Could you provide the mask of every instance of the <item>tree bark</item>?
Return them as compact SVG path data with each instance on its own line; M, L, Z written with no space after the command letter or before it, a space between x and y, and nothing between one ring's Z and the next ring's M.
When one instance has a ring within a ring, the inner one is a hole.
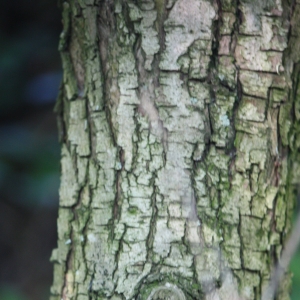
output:
M299 164L297 122L300 117L297 99L298 94L300 1L258 0L134 0L70 0L61 2L64 26L59 45L64 71L62 88L56 107L59 118L60 138L62 144L60 202L58 222L58 247L53 251L54 277L51 300L66 299L88 300L93 299L180 299L260 299L263 290L270 279L272 268L279 258L289 229L293 205L293 186L296 182L295 170ZM278 299L288 299L290 277L288 273L280 286Z

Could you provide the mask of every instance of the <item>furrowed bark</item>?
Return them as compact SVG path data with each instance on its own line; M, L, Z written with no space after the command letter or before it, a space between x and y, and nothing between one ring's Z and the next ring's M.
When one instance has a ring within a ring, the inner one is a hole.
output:
M64 28L59 42L65 76L56 108L59 118L60 137L62 144L60 202L58 225L58 247L53 251L54 277L51 300L66 299L90 300L95 299L260 299L264 287L268 284L273 267L279 258L290 226L293 203L293 189L299 177L298 125L299 30L300 3L275 0L264 1L228 0L146 0L142 1L102 0L61 1ZM278 293L278 299L288 299L290 277L287 273Z

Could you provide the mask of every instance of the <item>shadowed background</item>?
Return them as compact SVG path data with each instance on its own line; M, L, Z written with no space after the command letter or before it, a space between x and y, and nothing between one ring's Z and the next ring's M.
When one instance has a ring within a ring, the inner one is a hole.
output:
M49 292L52 281L52 265L49 261L52 249L56 247L56 224L58 201L59 173L59 161L60 153L57 135L56 121L53 109L62 75L60 58L57 49L59 35L62 28L60 14L56 0L0 0L0 186L0 300L45 300L49 298ZM300 300L300 255L298 251L291 264L291 268L294 273L292 300Z
M57 94L61 78L61 63L57 48L58 40L61 29L60 13L55 0L0 0L0 184L0 300L48 300L50 287L52 280L52 265L49 261L51 251L56 245L56 224L58 200L59 174L59 160L60 152L57 137L56 118L52 111Z

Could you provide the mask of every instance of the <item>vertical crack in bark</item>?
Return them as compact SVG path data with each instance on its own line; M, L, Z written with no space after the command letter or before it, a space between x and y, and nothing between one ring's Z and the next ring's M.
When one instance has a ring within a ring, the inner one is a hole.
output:
M124 152L122 148L120 148L119 153L119 162L121 165L121 169L117 171L116 180L116 196L114 202L113 209L112 228L116 227L115 226L114 224L119 221L120 217L121 210L122 204L121 200L122 198L121 179L122 173L124 170L124 164L125 166L124 159ZM112 237L112 241L114 238L114 234Z
M157 176L155 173L153 176L153 187L154 187L152 196L151 197L151 205L152 213L150 221L150 228L149 233L146 239L147 251L146 261L151 262L152 264L153 256L153 248L154 238L156 230L156 224L158 216L158 209L156 205L156 192L157 194L155 183L155 179Z
M157 11L157 17L156 22L155 22L158 34L160 48L158 53L155 54L153 64L153 74L160 74L160 70L159 65L161 58L162 53L165 49L165 38L164 23L167 18L168 14L168 12L166 8L167 2L167 0L155 0L155 4ZM155 84L158 88L159 84L159 76L153 79L156 80Z
M243 250L242 252L243 246L242 236L241 227L242 218L241 220L241 214L239 214L239 220L238 229L238 233L240 238L240 242L241 244L239 254L240 252L241 266L242 271L245 267L244 267Z
M120 259L120 255L121 255L123 249L124 237L126 233L127 228L125 224L124 228L125 227L121 237L118 244L118 248L115 254L115 259L116 265L114 269L112 274L112 278L116 278L116 273L118 269L119 266L118 265ZM117 280L114 285L114 290L116 290L117 286Z
M113 1L103 1L99 5L99 25L98 29L99 41L99 48L102 68L99 69L103 74L104 81L103 88L104 108L108 126L112 140L112 144L118 149L119 149L117 154L120 166L120 169L115 172L116 194L112 210L112 217L109 222L111 230L110 231L112 242L115 235L114 231L115 229L115 225L118 221L120 217L120 210L122 205L121 200L122 190L121 192L122 173L124 170L124 151L117 142L117 134L115 128L115 121L112 116L116 114L115 110L119 104L114 102L119 100L120 94L118 87L117 81L114 77L114 71L111 63L117 61L117 56L119 52L119 47L117 44L115 28L116 28L116 22L114 14L114 9L115 9ZM112 99L110 90L113 86L118 96Z
M216 15L218 15L217 20L213 21L212 28L212 33L211 54L210 59L207 79L206 80L210 87L210 102L206 106L208 113L207 115L210 135L211 136L207 137L208 141L205 145L201 161L203 162L202 165L208 174L208 169L207 160L213 144L212 136L215 132L211 110L211 106L216 104L216 92L218 88L219 80L217 77L218 53L219 42L220 32L220 28L222 20L222 5L220 1L216 0L215 2L216 4L215 9L217 9ZM218 228L217 224L219 220L219 207L213 209L216 211L216 219L214 223L215 229ZM218 201L220 204L220 191L217 191L218 195ZM210 184L208 184L206 179L206 184L210 193ZM210 194L210 202L211 208L213 208L211 196ZM201 228L201 235L204 235L202 227ZM206 294L210 293L207 290ZM207 174L206 178L209 176ZM205 238L204 243L205 245Z
M66 97L64 94L64 87L62 82L59 89L58 95L53 112L56 114L57 118L57 119L58 139L60 144L66 143L67 136L66 125L64 119L64 110L65 112L64 106L64 102Z
M160 85L159 82L160 72L159 65L161 53L164 48L164 38L163 23L165 19L166 15L165 10L166 0L156 1L157 7L156 7L158 16L157 17L157 22L160 50L159 48L158 54L154 54L154 59L152 63L152 71L150 72L145 69L145 61L144 54L142 49L141 42L136 42L136 63L138 74L138 80L139 84L138 93L138 97L140 101L140 104L138 108L138 112L144 116L148 118L150 131L160 139L166 153L167 149L167 138L168 134L167 130L164 126L155 103L157 96L156 90L158 90ZM141 41L142 37L140 35L139 40Z
M101 61L100 72L102 72L104 82L103 87L104 109L106 113L106 116L114 146L118 146L116 142L116 135L113 124L112 117L112 112L110 111L115 103L110 103L110 91L109 87L113 84L114 80L110 64L111 61L117 59L117 57L113 57L113 54L110 52L111 48L117 47L115 33L114 34L115 27L114 10L112 2L108 1L102 1L99 8L98 28L99 44L99 49Z
M138 97L141 101L137 111L148 118L149 122L149 127L152 133L160 139L166 153L167 149L167 129L163 126L163 122L160 118L158 110L155 104L155 97L156 99L155 91L156 87L153 81L154 81L153 77L147 73L147 72L144 68L144 64L145 60L144 60L141 48L137 50L136 56L139 76L139 86ZM159 79L159 69L155 70L154 68L153 73L157 72L157 76Z

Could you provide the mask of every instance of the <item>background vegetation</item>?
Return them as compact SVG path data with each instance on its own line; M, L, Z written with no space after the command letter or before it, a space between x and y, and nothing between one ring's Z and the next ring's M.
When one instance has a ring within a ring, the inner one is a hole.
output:
M52 250L56 245L56 225L58 198L59 174L59 145L57 139L56 120L52 111L57 94L61 77L61 64L57 48L58 40L61 29L60 13L55 0L0 0L0 183L0 300L43 300L48 299L50 286L52 281L52 266L49 259Z

